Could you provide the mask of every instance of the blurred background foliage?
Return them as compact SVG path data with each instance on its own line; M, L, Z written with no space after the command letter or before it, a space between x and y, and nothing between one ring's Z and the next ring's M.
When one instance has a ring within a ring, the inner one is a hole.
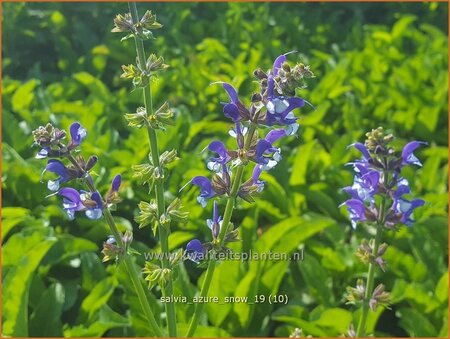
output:
M339 188L352 183L352 174L345 164L359 155L345 147L352 142L364 140L364 132L381 125L396 135L398 148L411 140L426 140L430 146L417 152L425 165L419 169L405 169L404 176L410 180L414 194L426 200L427 205L416 212L415 226L385 233L384 240L389 243L387 272L376 276L392 291L394 304L388 309L380 309L370 318L369 330L377 336L448 336L447 180L448 174L448 58L447 3L139 3L140 12L151 8L165 27L156 32L157 39L146 45L148 52L158 52L172 67L152 84L156 105L168 100L177 113L177 125L159 134L161 149L177 148L181 159L173 167L167 186L169 201L192 176L207 173L201 151L213 138L225 140L230 124L223 116L220 102L227 99L220 86L209 86L213 81L227 81L233 84L247 103L254 88L252 72L257 67L268 69L276 55L297 49L288 59L310 64L317 77L298 93L317 109L302 108L300 137L281 141L284 158L274 170L263 175L267 188L256 204L240 203L232 221L240 228L243 241L233 246L235 251L305 252L304 262L224 262L217 268L209 295L222 297L287 294L288 304L212 304L207 306L208 321L203 319L197 336L288 336L296 326L311 336L338 336L358 317L343 299L344 290L367 270L353 255L361 239L371 232L363 226L352 232L346 213L336 207L347 198ZM119 36L110 33L115 14L127 12L126 3L3 3L2 160L2 210L3 334L17 336L148 336L137 298L123 269L101 263L100 249L109 232L103 221L95 223L81 216L72 222L67 220L56 197L44 199L48 193L40 178L45 162L34 159L31 131L49 121L64 129L77 119L89 130L81 153L99 155L96 180L105 192L115 172L124 175L123 199L115 215L122 230L134 229L134 248L140 251L159 251L149 229L138 230L134 218L139 200L148 200L147 190L132 179L130 165L144 162L148 154L145 132L128 129L122 115L142 105L141 92L120 79L120 65L134 62L135 51L131 40L121 44ZM196 190L184 190L181 196L191 218L186 226L174 225L170 240L172 250L183 246L192 238L211 240L205 221L212 213L195 203ZM201 281L203 271L188 261L179 270L174 294L193 297ZM185 329L193 310L193 305L178 304L179 330ZM163 312L157 289L150 297L156 315ZM143 256L136 258L137 264L143 266Z

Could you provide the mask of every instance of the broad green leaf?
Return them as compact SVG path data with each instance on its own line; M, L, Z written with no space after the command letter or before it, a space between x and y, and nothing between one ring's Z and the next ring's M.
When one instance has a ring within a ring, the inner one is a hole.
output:
M407 332L411 337L434 337L438 335L437 331L433 325L420 311L408 308L403 308L397 311L397 315L400 319L400 324Z
M29 327L30 331L30 336L43 337L61 337L63 334L63 329L61 317L65 300L65 291L63 285L56 283L51 285L48 289L44 291L38 305L31 315Z
M22 85L17 89L12 97L12 108L15 112L19 112L19 113L23 110L28 110L35 96L34 90L39 83L39 80L33 79ZM27 116L22 116L23 118L27 118Z
M16 337L28 337L28 301L29 289L32 278L36 271L40 262L45 255L54 244L56 239L51 239L41 238L41 242L37 244L32 248L25 252L20 253L20 258L8 272L8 276L4 277L2 293L3 307L3 316L4 320L3 327L3 334ZM27 238L23 238L25 243L28 241Z
M448 276L448 272L445 272L439 280L438 284L436 285L435 294L436 298L442 303L444 303L447 299L448 301L448 285L449 281Z
M81 306L81 310L87 314L90 319L102 306L106 304L113 293L117 285L117 280L113 277L109 277L97 283L87 296L83 301Z
M292 172L290 178L289 184L293 186L297 185L301 185L306 183L306 176L308 165L310 159L311 153L315 145L314 140L308 143L297 148L295 157L294 162L292 166Z

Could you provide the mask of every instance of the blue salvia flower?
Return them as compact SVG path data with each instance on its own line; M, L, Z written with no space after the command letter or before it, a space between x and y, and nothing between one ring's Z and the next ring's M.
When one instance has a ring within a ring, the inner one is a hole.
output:
M251 113L240 100L236 90L233 86L228 83L223 82L222 85L228 94L230 99L230 103L223 103L224 107L223 106L223 111L225 116L231 119L236 123L242 121L249 121L251 118Z
M297 134L299 126L293 112L297 108L303 107L305 103L303 99L295 96L295 90L304 77L312 76L309 68L303 65L296 65L292 70L286 62L287 53L278 57L273 64L272 68L267 74L259 69L253 73L260 79L260 93L253 94L250 106L247 107L239 97L236 89L229 83L219 82L228 95L229 101L223 103L223 112L225 116L233 121L234 125L229 132L230 136L236 139L237 149L228 150L223 142L216 140L212 141L207 147L210 151L215 153L208 161L207 168L215 173L211 180L204 176L196 176L186 185L191 184L199 187L200 191L197 201L205 208L209 199L231 194L231 178L230 169L239 166L245 166L251 161L256 163L251 177L239 186L237 196L249 202L254 202L254 198L264 189L265 183L259 179L262 171L272 169L281 159L281 149L275 146L276 141L283 137ZM186 249L189 259L195 262L201 262L208 250L223 251L228 251L224 244L238 240L238 234L237 229L230 229L223 239L218 240L220 233L222 219L219 215L217 201L213 201L213 218L206 221L212 233L213 242L202 244L197 238L187 244ZM258 133L253 130L251 139L245 139L249 130L248 123L255 127L260 126L271 127L263 140L258 138ZM283 129L273 129L274 125L283 126Z
M349 199L339 206L339 207L346 206L348 210L352 226L355 230L356 227L358 222L362 222L367 220L367 214L366 207L363 201L359 199Z
M198 263L203 260L206 254L206 250L198 239L193 239L187 244L186 249L187 258L196 263Z
M91 194L84 192L79 193L76 189L68 187L60 189L56 194L63 197L63 207L71 221L75 218L75 212L81 211L85 211L86 216L90 219L99 219L102 215L103 202L99 193L95 192Z
M251 181L252 179L252 184L258 188L256 189L257 193L259 193L263 191L265 184L265 182L260 180L259 179L260 176L262 172L262 166L260 165L256 165L253 170Z
M217 195L217 192L214 191L210 180L204 176L195 176L190 182L190 183L199 187L200 189L200 193L198 197L197 196L197 201L203 206L201 207L206 207L207 201Z
M274 167L281 159L281 149L273 146L273 143L282 137L287 135L285 129L277 129L269 132L264 139L258 141L255 152L255 156L254 160L257 164L261 165L263 170L268 170Z
M391 209L398 218L400 222L408 226L411 226L414 220L410 218L415 208L419 207L424 205L425 201L421 199L408 200L403 196L410 194L410 189L408 181L406 179L402 179L398 181L397 190L393 192L393 204ZM391 223L386 226L393 227L392 221Z
M220 172L222 169L224 165L226 165L231 158L229 155L227 150L225 146L222 142L218 141L213 141L208 145L208 149L213 152L217 153L218 157L211 157L209 162L207 164L207 168L212 171L216 172Z
M383 130L379 128L367 134L369 138L365 144L355 143L349 146L354 147L362 154L362 158L351 163L355 172L353 185L343 188L352 198L339 206L346 206L349 212L353 228L358 222L367 221L376 221L381 212L374 199L378 195L388 197L393 204L385 211L384 226L388 228L393 228L398 224L412 225L413 221L411 217L414 210L418 207L423 206L425 202L421 199L409 199L404 196L410 194L410 189L408 181L400 176L401 169L407 165L416 165L421 166L419 159L412 153L421 145L425 145L425 142L413 141L405 145L400 156L396 156L394 150L388 145L393 138L392 135L384 135Z
M402 151L402 164L403 166L411 164L422 166L421 162L419 160L413 153L420 145L427 145L427 143L425 142L417 141L413 141L405 145L405 146Z
M71 140L68 146L67 146L69 150L71 150L76 147L80 145L83 140L87 135L87 132L85 128L81 126L81 124L77 122L73 122L75 123L72 123L69 129L71 137Z
M58 178L55 180L49 180L47 186L49 190L53 191L57 191L59 188L61 183L67 182L68 181L73 178L72 174L71 173L67 167L60 160L54 159L49 159L45 168L44 172L47 171L54 173L58 175Z

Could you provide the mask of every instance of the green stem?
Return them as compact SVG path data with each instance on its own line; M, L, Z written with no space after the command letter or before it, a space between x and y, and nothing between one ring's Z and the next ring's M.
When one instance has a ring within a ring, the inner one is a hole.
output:
M162 267L166 269L170 269L170 264L168 259L169 255L168 237L169 231L165 228L166 226L159 224L158 228L162 253L163 251ZM150 127L147 128L150 150L153 166L160 167L158 143L155 130ZM176 319L175 306L173 302L167 302L165 306L167 316L168 330L169 337L177 337ZM158 214L158 220L165 212L165 203L163 182L160 180L155 180L155 192ZM149 84L143 88L144 101L147 114L153 114L153 107L150 80ZM135 36L136 51L140 65L146 65L146 59L143 41L139 37ZM173 286L172 277L170 276L165 286L162 287L163 296L171 296L173 293ZM139 21L138 13L136 5L134 2L129 2L129 7L133 22L135 23Z
M156 321L152 311L149 304L145 291L139 278L139 274L136 270L135 266L132 261L129 255L125 254L123 261L125 265L128 272L128 275L131 279L139 300L144 313L152 328L156 337L162 337L163 334ZM116 226L113 218L108 208L104 208L103 213L108 224L115 238L118 245L122 248L124 248L124 244L121 235Z
M365 335L366 325L369 309L369 301L372 295L374 287L374 278L376 266L376 263L372 262L369 265L366 287L365 293L365 297L363 302L361 314L358 325L356 333L356 337L360 337ZM379 212L379 216L377 221L377 225L375 239L374 244L372 250L372 255L374 258L377 257L378 250L380 245L381 237L385 220L385 214L387 198L383 197L381 201ZM384 185L386 186L387 182L387 178L388 174L384 171Z
M236 199L242 180L243 173L246 165L243 165L238 167L232 183L230 194L229 194L223 218L222 226L218 238L218 243L220 246L223 244L225 237L229 232L230 223L234 208ZM200 293L200 297L206 297L208 292L216 265L215 260L210 260L207 269ZM191 337L194 335L200 319L201 314L203 313L204 303L197 303L195 307L194 314L191 320L186 337ZM244 151L247 151L251 145L252 139L257 127L256 123L251 123L244 147Z
M137 295L145 315L156 337L162 337L162 332L156 321L147 299L144 289L139 279L140 275L136 270L132 261L128 254L124 254L124 261L128 274L132 281ZM103 207L103 214L117 243L120 248L125 248L121 233L118 229L108 207ZM85 172L73 156L69 155L67 158L76 168L84 174L85 178L85 182L91 193L98 191L95 186L87 177L88 173Z
M365 295L365 299L362 306L362 310L357 329L356 337L360 337L363 336L366 328L366 324L369 308L369 301L373 292L374 283L374 279L376 264L374 263L370 263L369 266L366 286ZM374 245L372 251L372 255L376 257L380 243L383 224L377 224L377 228L376 233Z

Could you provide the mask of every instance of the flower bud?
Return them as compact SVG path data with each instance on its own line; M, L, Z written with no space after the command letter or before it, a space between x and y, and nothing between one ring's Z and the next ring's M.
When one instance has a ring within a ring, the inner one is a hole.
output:
M259 69L256 69L253 73L253 75L257 78L261 80L266 79L267 79L267 74L265 72L258 68Z
M347 298L347 304L355 304L364 300L365 294L365 285L362 279L358 279L357 282L356 288L355 288L348 286L347 289L346 300Z
M135 217L135 221L139 224L139 228L142 228L151 224L155 223L157 219L157 214L158 208L155 200L152 199L149 203L142 201L138 204L139 210L140 210L138 216Z
M84 167L84 170L87 171L91 170L94 167L98 160L98 157L93 155L91 156L90 156Z
M183 207L180 199L176 198L172 201L172 202L167 208L166 212L176 223L180 223L182 224L186 223L188 218L189 212L183 211L182 210Z

